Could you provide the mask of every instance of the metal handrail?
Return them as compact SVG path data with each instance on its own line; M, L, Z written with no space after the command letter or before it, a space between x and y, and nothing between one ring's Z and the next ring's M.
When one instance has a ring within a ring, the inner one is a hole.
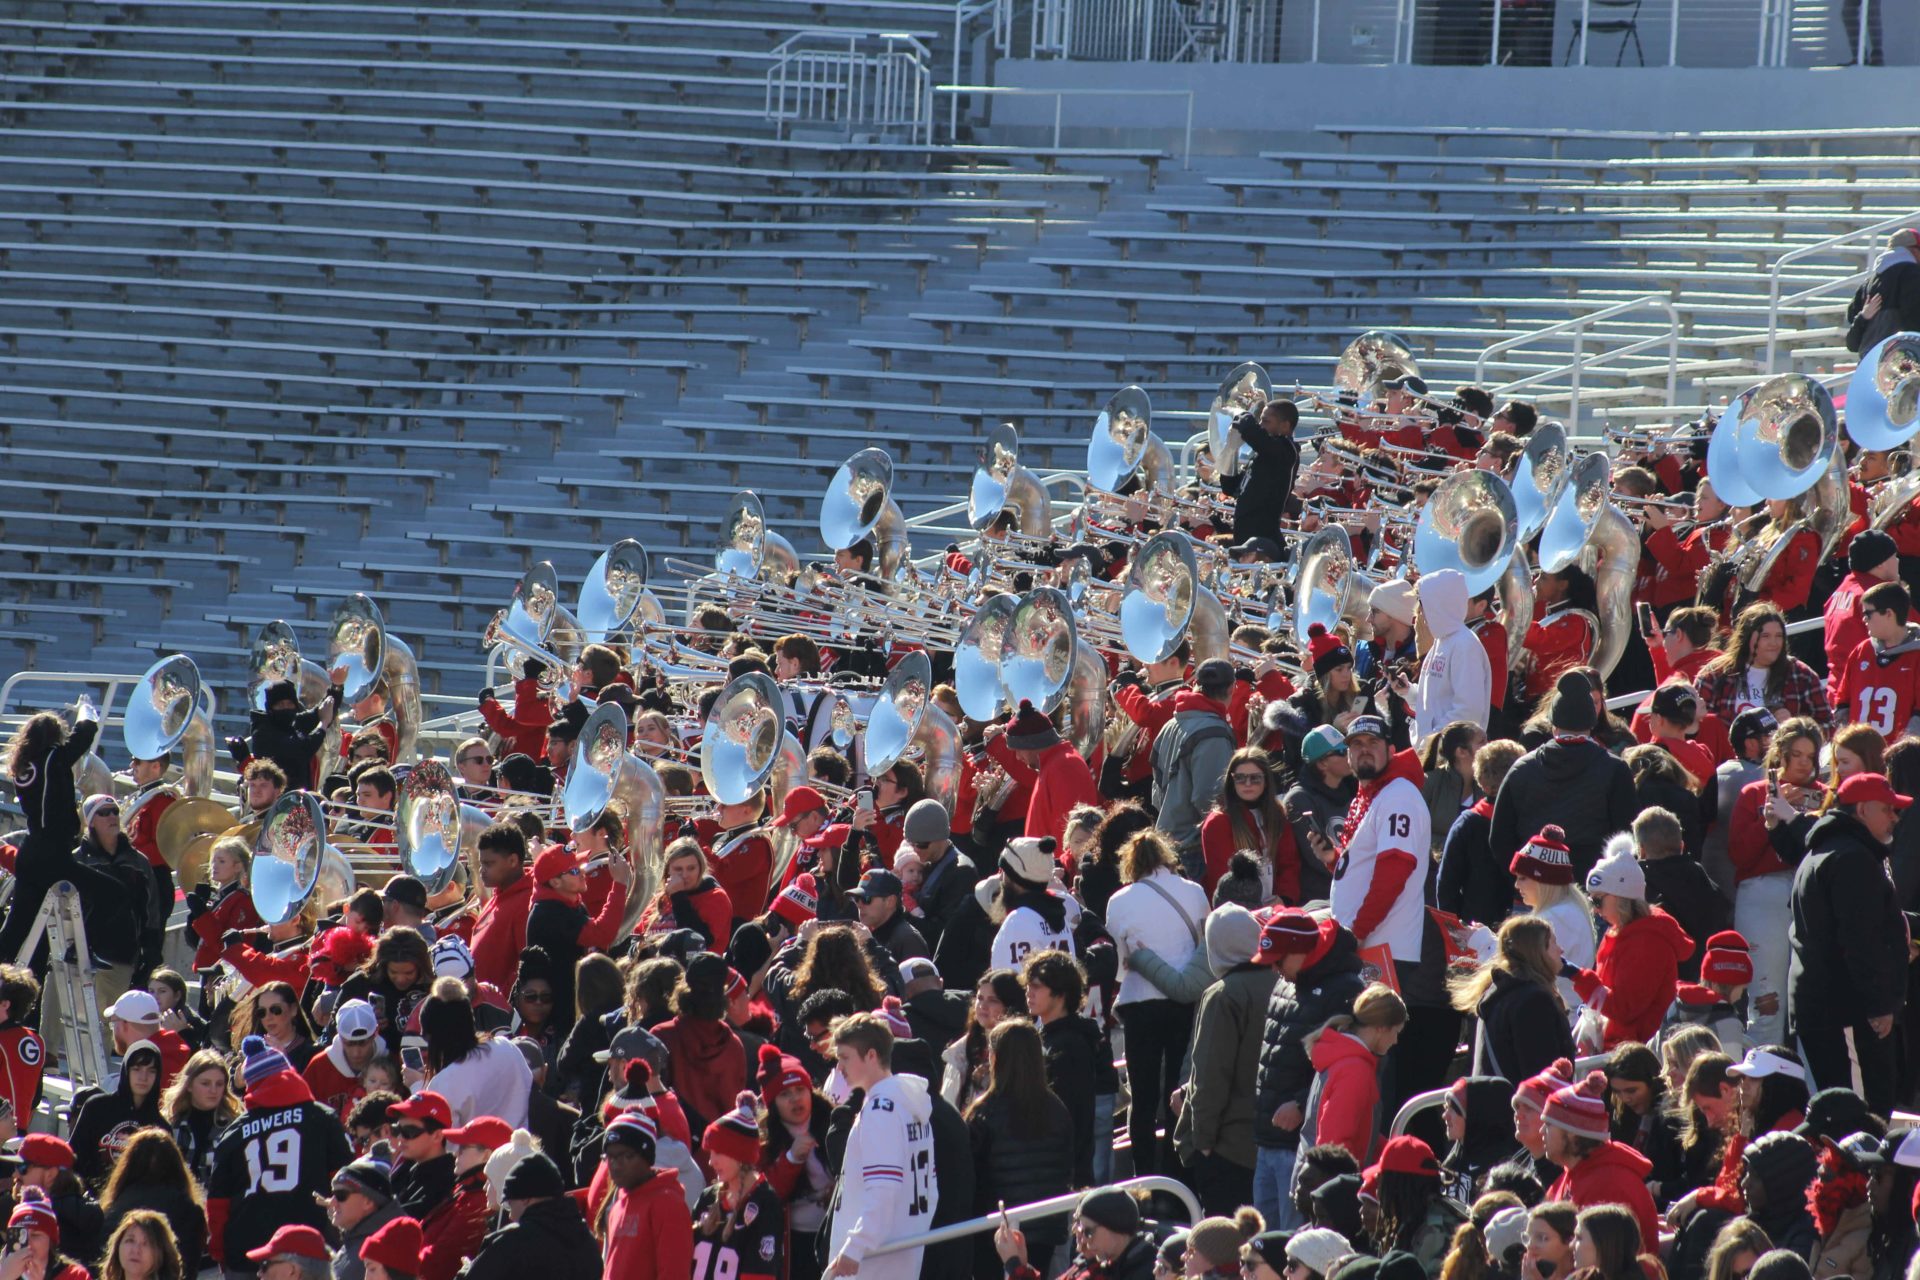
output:
M1671 403L1677 387L1679 324L1678 311L1670 295L1650 292L1486 347L1475 362L1474 382L1484 385L1487 368L1495 356L1548 337L1569 333L1574 339L1573 359L1565 365L1553 367L1502 385L1498 390L1504 394L1541 384L1563 375L1570 375L1568 421L1570 428L1578 423L1582 373L1607 361L1620 359L1652 349L1664 343L1667 349L1666 396ZM1669 323L1666 332L1588 357L1585 353L1586 334L1594 323L1644 308L1663 311Z
M997 1212L951 1224L883 1243L865 1256L872 1257L962 1239L995 1229L1001 1224L1001 1212ZM1190 1189L1178 1180L1157 1176L1143 1176L1108 1184L1107 1189L1147 1191L1172 1195L1182 1202L1195 1223L1202 1218L1201 1207ZM1016 1223L1075 1209L1085 1193L1079 1191L1007 1208L1004 1215Z
M793 121L844 125L850 135L865 125L880 130L905 128L914 143L931 141L930 51L919 40L906 33L807 29L788 37L771 51L774 61L765 74L765 116L781 132ZM866 46L878 40L878 49Z
M1920 219L1920 210L1914 210L1877 221L1823 241L1790 249L1774 261L1769 270L1769 309L1765 373L1774 373L1781 307L1796 304L1842 288L1852 289L1867 277L1880 250L1871 246L1867 261L1860 271L1849 276L1827 281L1785 297L1780 292L1783 269L1790 263L1822 252L1840 249L1856 241L1875 236L1891 228L1909 226Z
M1052 146L1057 149L1061 146L1063 100L1065 96L1156 97L1182 97L1186 99L1184 138L1181 157L1183 169L1190 169L1194 112L1194 94L1192 90L1172 89L1135 89L1055 88L946 84L933 86L931 93L952 95L957 102L958 96L977 94L993 96L1049 96L1055 100Z

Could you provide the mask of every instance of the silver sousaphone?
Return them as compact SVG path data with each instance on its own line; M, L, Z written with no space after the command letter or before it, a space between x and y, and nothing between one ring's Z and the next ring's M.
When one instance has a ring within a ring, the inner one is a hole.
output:
M287 791L263 815L253 848L250 887L255 909L266 925L285 924L298 917L311 899L326 903L350 896L356 886L353 870L338 850L326 843L324 821L319 798L309 791Z
M629 731L625 709L613 701L598 703L582 727L560 799L568 828L577 833L593 827L610 805L617 810L624 823L624 843L613 852L626 858L636 875L626 903L621 932L630 933L655 892L663 872L662 855L666 792L652 766L628 749Z
M1018 607L1019 598L1002 592L983 601L961 634L955 648L954 665L955 690L963 712L971 720L987 722L999 719L1009 709L1008 693L1001 676L1001 655L1005 631Z
M417 763L400 782L395 818L396 842L404 870L422 881L430 897L445 890L464 866L469 891L479 888L478 838L493 821L481 808L461 802L453 777L444 763L434 758Z
M742 804L762 793L778 759L784 727L781 694L773 679L761 673L751 671L729 681L713 704L702 734L700 764L709 793L722 804Z
M1087 478L1090 487L1112 493L1120 492L1137 474L1143 491L1171 491L1173 484L1171 455L1163 441L1151 431L1152 405L1148 392L1136 385L1129 385L1116 392L1097 415L1088 447Z
M1071 604L1064 593L1054 588L1038 588L1021 597L1003 631L999 668L1012 707L1027 701L1044 714L1051 714L1063 699L1073 672L1078 636Z
M1002 423L991 430L980 450L969 493L968 519L975 532L984 532L1004 511L1014 515L1014 528L1025 537L1044 538L1051 534L1051 499L1035 473L1020 465L1018 432L1011 423Z
M328 673L315 662L303 658L293 629L284 620L274 620L262 625L254 640L250 653L246 703L253 710L266 711L266 692L273 684L285 680L296 684L302 706L311 709L324 699L330 688Z
M1813 487L1828 469L1839 444L1838 418L1831 395L1823 384L1800 374L1784 374L1768 379L1741 400L1733 438L1735 464L1741 479L1765 500L1794 499Z
M584 643L604 643L616 633L664 622L664 610L648 586L650 563L645 547L632 538L616 542L598 557L583 580L577 600L575 613Z
M1558 422L1539 423L1529 437L1516 463L1510 487L1516 514L1516 539L1521 542L1528 542L1542 530L1559 499L1567 480L1570 455L1565 430Z
M1267 372L1259 363L1247 362L1236 367L1227 374L1216 393L1208 415L1208 445L1219 476L1230 477L1237 475L1246 461L1246 451L1234 423L1242 415L1248 413L1259 414L1273 397L1272 382Z
M376 695L384 704L384 714L392 716L396 729L395 764L412 759L421 718L421 704L417 663L411 648L387 630L379 608L367 595L356 593L346 598L335 610L329 635L326 671L344 670L344 712ZM321 776L337 771L340 735L330 735L321 760Z
M763 505L757 495L744 489L735 495L721 525L720 545L713 560L718 574L750 579L758 578L765 553L767 529Z
M1424 575L1443 569L1456 569L1465 576L1469 596L1476 595L1497 583L1508 568L1516 542L1517 516L1513 493L1505 481L1493 472L1474 469L1454 473L1441 483L1421 512L1415 529L1413 555L1416 568Z
M1155 535L1134 556L1129 565L1126 593L1119 608L1121 636L1128 653L1143 664L1159 663L1172 656L1186 635L1195 610L1197 569L1191 541L1180 533L1165 532Z
M1304 647L1310 640L1310 628L1317 622L1330 634L1354 613L1352 602L1364 579L1359 571L1348 532L1342 525L1326 525L1312 534L1300 547L1293 583L1294 600L1293 627L1296 641Z
M1396 334L1385 330L1369 330L1356 337L1343 352L1336 366L1334 378L1336 388L1355 394L1363 407L1379 397L1385 382L1409 376L1419 376L1420 370L1408 344Z
M211 794L214 744L210 697L192 658L177 654L153 664L131 691L124 715L123 740L131 759L148 760L163 758L177 748L181 751L182 790L188 797L203 797Z
M1846 429L1849 436L1865 450L1890 451L1908 443L1920 429L1920 332L1899 332L1888 337L1864 354L1849 381L1846 405Z

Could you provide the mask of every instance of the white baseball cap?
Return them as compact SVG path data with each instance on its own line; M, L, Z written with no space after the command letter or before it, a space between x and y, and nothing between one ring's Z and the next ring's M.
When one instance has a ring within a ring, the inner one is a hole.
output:
M1728 1068L1728 1075L1758 1079L1780 1074L1803 1082L1807 1079L1805 1069L1801 1064L1758 1047L1748 1049L1742 1061Z
M354 999L346 1002L335 1012L334 1021L340 1038L345 1041L362 1041L376 1036L378 1032L378 1017L370 1002Z
M156 1000L147 990L132 989L121 994L115 1002L103 1012L106 1017L130 1022L159 1024L160 1010Z

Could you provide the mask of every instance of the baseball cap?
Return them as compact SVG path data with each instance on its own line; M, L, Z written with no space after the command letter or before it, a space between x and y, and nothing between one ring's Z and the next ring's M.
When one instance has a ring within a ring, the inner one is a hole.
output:
M394 902L418 912L426 912L428 896L423 882L414 876L402 874L391 878L381 893L383 900Z
M463 1126L446 1129L443 1135L449 1146L475 1146L496 1149L509 1144L512 1139L512 1127L503 1120L492 1116L480 1116Z
M343 1041L361 1041L374 1037L378 1032L378 1017L370 1003L364 1000L354 999L346 1002L335 1011L334 1020L338 1034Z
M105 1017L132 1022L159 1024L160 1011L156 1000L147 990L132 989L122 993L104 1012Z
M1690 721L1698 705L1698 699L1692 687L1683 683L1672 682L1660 686L1654 692L1650 701L1650 712L1672 722L1683 724Z
M666 1057L665 1045L644 1028L629 1026L616 1033L607 1049L594 1052L593 1058L597 1063L606 1063L615 1058L626 1060L645 1059L651 1062Z
M582 860L579 855L562 845L554 845L543 851L534 861L533 876L536 885L543 885L566 874L579 870Z
M1344 754L1346 750L1345 736L1334 725L1320 725L1308 732L1302 740L1301 753L1303 761L1310 764L1334 754Z
M452 1120L451 1108L446 1097L427 1089L389 1107L388 1114L392 1118L412 1119L432 1122L442 1129L451 1128Z
M903 986L926 977L939 977L939 971L934 962L925 957L910 957L899 964L899 975Z
M1347 744L1356 736L1368 735L1387 738L1387 725L1383 719L1375 715L1357 715L1349 722L1345 736Z
M848 891L847 896L867 902L879 897L900 896L903 892L903 886L899 877L890 871L880 868L872 868L865 873L856 887Z
M1885 776L1877 773L1862 773L1853 775L1840 784L1837 794L1837 801L1843 805L1854 805L1873 802L1885 803L1896 809L1905 809L1913 803L1912 797L1896 793Z

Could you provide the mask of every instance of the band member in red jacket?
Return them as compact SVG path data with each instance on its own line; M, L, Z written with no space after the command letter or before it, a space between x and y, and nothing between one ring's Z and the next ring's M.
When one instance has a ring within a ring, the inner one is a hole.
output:
M1072 744L1062 740L1049 719L1024 698L1004 729L997 726L987 732L1005 740L1005 745L1036 778L1023 833L1030 837L1050 836L1064 849L1067 815L1076 804L1104 806L1086 761Z
M229 932L258 929L263 922L255 909L247 885L252 853L246 841L236 838L218 839L210 852L206 880L186 895L189 927L198 940L193 963L196 970L205 970L217 964L226 945L224 938Z

